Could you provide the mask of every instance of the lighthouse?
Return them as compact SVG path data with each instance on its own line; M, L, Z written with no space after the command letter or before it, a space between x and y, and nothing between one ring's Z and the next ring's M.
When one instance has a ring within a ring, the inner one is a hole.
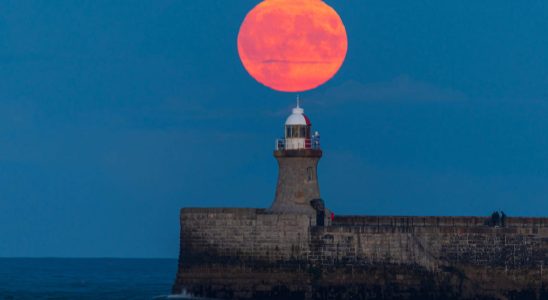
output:
M274 156L278 162L279 170L275 197L270 210L275 213L298 214L305 214L309 215L315 219L320 214L325 214L323 203L320 197L320 193L317 174L317 166L319 161L322 156L322 151L320 145L320 136L317 131L313 133L311 121L304 113L297 99L297 106L293 109L291 114L286 120L284 128L284 138L276 140L275 145Z

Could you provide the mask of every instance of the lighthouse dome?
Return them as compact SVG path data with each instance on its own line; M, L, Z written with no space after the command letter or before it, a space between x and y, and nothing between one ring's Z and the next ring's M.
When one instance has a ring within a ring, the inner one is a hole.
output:
M286 127L288 125L296 125L311 126L311 123L308 117L304 114L304 110L299 107L295 107L297 108L293 108L292 113L287 119L285 123Z

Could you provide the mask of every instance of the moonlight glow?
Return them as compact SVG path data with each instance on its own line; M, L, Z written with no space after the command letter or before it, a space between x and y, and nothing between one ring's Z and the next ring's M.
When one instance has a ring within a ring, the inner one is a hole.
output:
M262 2L249 12L241 26L238 38L238 50L242 63L251 76L261 83L275 90L287 92L298 92L313 89L326 82L336 74L345 59L348 45L345 27L336 11L321 0L267 0Z

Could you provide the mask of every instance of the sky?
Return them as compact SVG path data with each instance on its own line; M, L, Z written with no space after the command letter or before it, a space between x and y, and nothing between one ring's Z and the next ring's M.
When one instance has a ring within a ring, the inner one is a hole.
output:
M275 139L283 135L283 124L295 102L296 94L277 92L264 87L248 75L239 60L236 42L239 27L245 16L259 1L196 0L112 1L17 1L0 2L0 257L177 257L179 249L179 209L183 207L269 207L274 197L278 166L272 155ZM336 214L399 215L487 215L498 209L510 216L547 216L548 204L548 1L399 1L335 0L326 2L339 12L348 33L348 52L345 63L333 79L317 89L299 94L305 111L322 137L323 156L318 169L322 197Z

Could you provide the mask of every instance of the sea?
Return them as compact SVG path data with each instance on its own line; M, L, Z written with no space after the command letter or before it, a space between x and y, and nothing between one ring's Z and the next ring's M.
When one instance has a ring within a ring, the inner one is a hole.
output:
M177 259L69 259L47 258L0 258L0 300L49 299L53 300L76 299L171 299L193 299L188 295L170 295L171 287L174 281L177 269Z

